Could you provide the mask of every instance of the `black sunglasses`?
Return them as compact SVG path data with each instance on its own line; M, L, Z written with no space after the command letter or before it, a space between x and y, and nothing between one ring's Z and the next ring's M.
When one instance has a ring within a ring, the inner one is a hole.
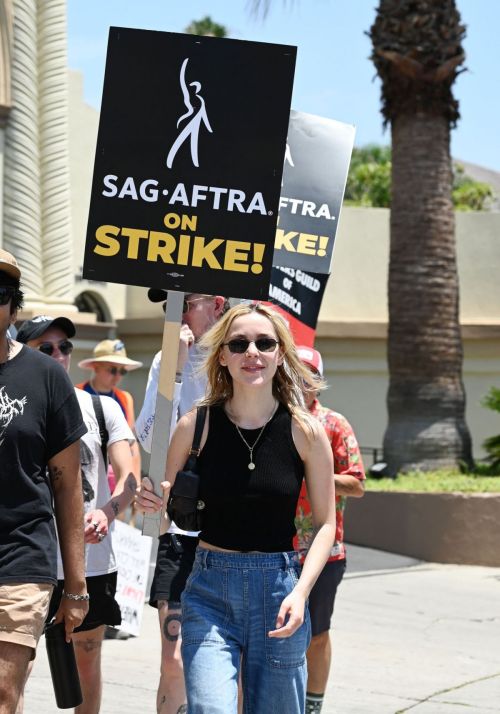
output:
M115 376L119 374L120 376L124 376L127 372L128 371L124 368L117 368L119 367L111 366L113 367L108 367L107 370L112 376Z
M14 288L7 286L3 286L1 287L0 288L0 306L6 305L14 295Z
M224 346L228 346L230 353L244 354L248 349L249 345L253 343L259 352L274 352L279 343L278 341L272 338L264 337L254 340L249 340L245 338L240 338L231 340L226 343L223 343Z
M49 342L44 342L39 345L37 349L48 356L52 356L57 346L62 354L66 356L72 353L73 349L73 344L69 340L65 340L58 344Z

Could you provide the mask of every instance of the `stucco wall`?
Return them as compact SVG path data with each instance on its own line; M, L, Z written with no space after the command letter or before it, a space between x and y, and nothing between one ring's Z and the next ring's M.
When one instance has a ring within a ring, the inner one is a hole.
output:
M343 207L334 253L332 271L319 317L320 321L377 322L387 322L387 285L389 254L389 221L390 213L389 209ZM464 324L500 324L500 212L456 212L456 239L460 289L460 319Z
M500 531L498 527L500 516L500 495L492 494L367 492L362 499L348 499L346 508L345 537L348 542L435 562L495 566L500 566Z
M339 336L317 339L316 345L325 358L326 377L330 387L322 396L322 402L346 415L350 419L363 446L381 447L385 428L387 423L386 394L388 386L388 377L386 357L386 342L384 338L356 339ZM466 393L466 419L472 434L474 456L479 459L485 455L481 445L486 437L500 433L500 421L496 413L482 407L480 402L491 386L500 386L500 327L495 338L471 338L469 328L464 328L464 359L463 376ZM366 462L371 464L371 459L367 457Z
M500 325L500 212L491 212L471 213L457 213L456 231L457 251L461 295L460 306L460 319L463 324L493 324Z

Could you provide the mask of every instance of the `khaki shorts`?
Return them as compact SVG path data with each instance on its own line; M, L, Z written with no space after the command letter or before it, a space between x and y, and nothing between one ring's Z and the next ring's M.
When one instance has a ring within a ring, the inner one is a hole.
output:
M51 584L27 583L2 583L0 587L0 640L26 646L33 649L33 657L39 639L42 634L53 588Z

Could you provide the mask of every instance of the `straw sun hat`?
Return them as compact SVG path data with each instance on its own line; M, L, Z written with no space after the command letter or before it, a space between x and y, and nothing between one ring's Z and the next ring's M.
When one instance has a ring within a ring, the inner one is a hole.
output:
M124 344L121 340L112 340L106 339L97 344L93 351L93 357L80 361L77 365L83 369L92 369L94 364L101 362L120 365L124 367L128 372L142 367L142 362L133 360L128 358Z

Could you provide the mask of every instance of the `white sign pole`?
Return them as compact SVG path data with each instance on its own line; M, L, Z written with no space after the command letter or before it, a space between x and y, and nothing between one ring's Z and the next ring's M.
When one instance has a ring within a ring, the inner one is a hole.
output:
M156 402L149 473L148 475L153 484L154 492L158 495L162 495L160 483L165 480L165 473L166 461L170 436L175 380L183 308L184 292L168 291L164 325L158 390ZM166 531L167 524L164 509L154 514L145 514L143 524L143 535L158 537L161 533Z

